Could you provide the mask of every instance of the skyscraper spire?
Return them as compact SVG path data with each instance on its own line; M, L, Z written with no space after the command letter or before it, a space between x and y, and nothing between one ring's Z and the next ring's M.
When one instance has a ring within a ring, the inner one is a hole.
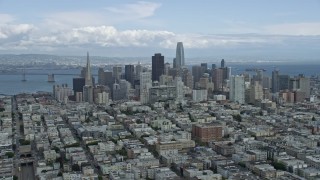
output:
M92 80L91 69L89 56L89 52L87 52L87 59L86 72L85 81L85 85L92 86Z

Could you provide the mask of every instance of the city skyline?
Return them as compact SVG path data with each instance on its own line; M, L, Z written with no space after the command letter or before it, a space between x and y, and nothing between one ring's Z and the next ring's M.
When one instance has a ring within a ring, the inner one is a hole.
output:
M60 7L61 2L52 3L31 1L18 3L6 1L1 1L0 28L0 54L17 54L32 53L66 55L78 55L88 50L93 54L101 56L128 57L147 56L159 52L169 57L175 57L174 50L177 42L184 42L185 58L199 57L236 58L259 58L308 59L317 59L319 50L320 20L317 14L320 4L315 0L306 2L300 1L264 1L260 2L250 1L239 2L235 1L222 2L214 1L207 1L203 3L188 1L183 2L183 7L179 2L163 1L123 1L119 2L111 1L104 2L100 1L94 2L77 1L77 3L63 2L64 6ZM23 8L33 3L36 4L31 8Z

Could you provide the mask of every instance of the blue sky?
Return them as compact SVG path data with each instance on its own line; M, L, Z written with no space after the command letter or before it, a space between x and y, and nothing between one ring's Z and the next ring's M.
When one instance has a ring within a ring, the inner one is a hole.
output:
M320 57L320 0L304 0L227 0L223 1L213 0L194 1L190 0L137 1L101 0L90 1L78 0L52 0L48 1L34 0L18 0L14 1L6 0L0 0L0 53L43 53L63 55L75 55L82 54L88 50L93 54L105 56L149 56L156 52L161 52L167 56L174 56L174 51L177 41L183 41L187 57L214 57L247 58L314 59Z

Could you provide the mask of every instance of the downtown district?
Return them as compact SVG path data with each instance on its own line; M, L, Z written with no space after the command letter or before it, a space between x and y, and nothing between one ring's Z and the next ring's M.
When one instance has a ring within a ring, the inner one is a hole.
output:
M125 65L123 74L123 66L114 66L112 73L101 68L98 72L98 82L92 77L89 53L87 55L87 64L81 72L81 76L73 79L73 88L64 85L54 85L52 93L42 92L0 97L0 144L1 150L0 175L1 179L52 179L56 180L99 179L135 180L146 179L164 180L169 179L195 179L210 180L233 179L320 179L320 129L319 102L317 98L319 94L320 78L316 76L306 77L302 74L292 77L274 70L271 77L266 76L263 69L254 69L254 74L247 73L233 75L223 59L219 68L214 64L209 67L206 62L189 68L185 65L183 43L178 43L173 65L164 62L164 58L159 52L152 57L152 67L141 65Z

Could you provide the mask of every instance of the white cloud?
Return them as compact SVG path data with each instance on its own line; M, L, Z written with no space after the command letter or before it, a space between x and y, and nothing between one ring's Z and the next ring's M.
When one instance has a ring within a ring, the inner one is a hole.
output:
M307 23L292 23L280 24L272 25L265 27L265 33L269 34L288 35L294 35L292 36L299 35L297 36L302 35L306 36L313 35L320 35L320 23L316 22L311 22Z
M0 26L0 40L2 39L6 39L11 38L15 36L22 35L28 35L34 28L34 26L29 24L14 24L16 25L9 24L5 24Z
M156 10L157 9L162 5L158 3L149 2L139 1L140 2L129 4L125 4L121 6L115 7L109 7L105 8L108 12L113 13L122 17L139 19L148 17L153 16Z

